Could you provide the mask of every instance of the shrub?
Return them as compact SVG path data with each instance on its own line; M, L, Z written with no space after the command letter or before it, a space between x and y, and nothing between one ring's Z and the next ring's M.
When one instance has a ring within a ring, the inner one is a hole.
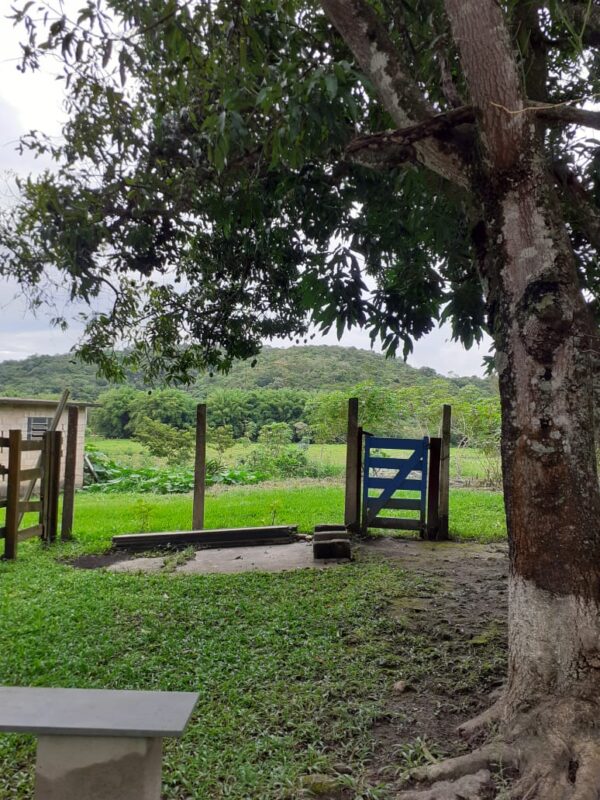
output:
M166 459L170 466L182 465L189 462L192 456L195 444L195 434L193 430L179 430L168 425L146 417L142 417L136 422L134 430L134 438L139 441L147 448L151 455Z
M143 468L129 468L119 464L105 455L92 445L86 445L86 453L98 479L97 483L93 482L90 473L86 474L85 491L95 493L152 493L163 494L192 492L194 486L194 469L184 467L170 468L147 467ZM242 469L234 469L222 470L217 460L208 460L206 467L206 485L222 484L235 485L254 484L267 477L259 472Z

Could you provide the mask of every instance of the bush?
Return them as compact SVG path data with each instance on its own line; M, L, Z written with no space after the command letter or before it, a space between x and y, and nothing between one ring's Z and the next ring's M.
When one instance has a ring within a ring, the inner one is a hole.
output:
M193 491L194 485L194 469L182 467L167 469L154 467L140 468L127 468L100 452L95 446L87 444L85 449L98 480L96 484L90 474L86 472L84 491L95 493L154 493L158 494L185 493ZM206 467L206 486L218 484L235 485L254 484L267 477L259 472L241 469L222 469L216 460L208 460Z
M291 444L292 432L290 426L285 423L272 423L261 428L258 437L258 446L248 457L248 466L252 469L265 473L271 477L276 478L311 477L329 477L338 473L335 467L315 465L308 462L304 444L296 445Z

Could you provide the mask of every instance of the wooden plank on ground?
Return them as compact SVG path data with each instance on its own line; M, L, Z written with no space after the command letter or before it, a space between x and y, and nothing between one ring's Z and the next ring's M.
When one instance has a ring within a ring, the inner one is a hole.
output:
M148 548L159 546L186 544L197 544L209 546L246 545L255 543L261 544L278 540L289 542L297 531L297 526L265 526L256 528L215 529L207 530L130 534L114 536L112 540L113 546L119 548L123 547Z

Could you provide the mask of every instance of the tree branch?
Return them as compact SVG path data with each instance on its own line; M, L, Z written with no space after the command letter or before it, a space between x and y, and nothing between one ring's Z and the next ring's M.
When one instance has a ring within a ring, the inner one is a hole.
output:
M573 212L572 221L582 235L594 248L600 252L600 210L574 172L564 165L556 163L553 167L553 173L556 180L568 196L570 206Z
M374 10L363 0L320 0L326 14L354 55L361 68L373 84L384 106L398 127L406 128L435 116L435 110L426 99L402 62L400 55ZM469 187L469 178L467 172L467 161L460 147L451 141L439 142L429 137L414 143L414 160L451 181L465 187Z
M568 19L570 24L573 29L577 29L576 34L584 46L591 47L600 47L600 7L585 0L585 2L579 2L563 3L559 5L561 13Z
M536 116L550 122L569 124L575 124L600 130L600 111L596 111L567 105L556 105L554 106L542 103L536 103L532 101L528 101L528 110L535 112Z
M417 124L394 131L390 131L357 137L347 146L345 154L348 159L359 164L379 169L395 167L407 161L417 161L417 151L412 145L430 137L437 137L441 140L447 139L448 135L455 127L475 120L475 112L472 106L463 106L427 119Z

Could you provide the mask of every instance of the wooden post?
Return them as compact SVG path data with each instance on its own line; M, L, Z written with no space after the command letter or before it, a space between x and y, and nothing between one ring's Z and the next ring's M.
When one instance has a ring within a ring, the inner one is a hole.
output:
M60 483L61 451L62 441L62 433L58 431L47 432L48 458L49 474L46 486L48 493L45 501L47 505L47 529L44 531L46 542L52 542L56 540L58 527L58 514Z
M192 530L202 530L204 525L205 490L206 470L206 433L207 411L206 403L197 404L196 424L195 463L193 509Z
M346 449L346 471L345 504L344 523L349 530L357 533L360 523L358 510L360 501L357 492L360 482L357 476L360 471L359 463L360 455L360 448L357 435L358 429L358 398L349 398L348 403L348 413Z
M68 410L68 424L66 448L62 514L61 531L61 540L68 540L72 538L72 533L74 517L75 489L77 465L78 435L78 426L79 410L77 406L70 406Z
M428 487L427 522L427 539L432 540L437 539L439 528L439 503L440 471L441 439L436 437L431 437L429 444L429 464Z
M21 430L9 430L9 453L7 487L7 497L4 559L15 559L17 554L19 518L20 484L21 452L22 438Z
M450 450L451 422L451 406L444 403L443 409L441 433L440 472L439 501L439 518L438 539L443 540L448 539L449 514Z
M356 508L355 512L356 516L357 531L360 532L361 528L361 513L362 491L362 463L363 441L363 430L362 426L358 426L356 435L357 457L356 482Z

